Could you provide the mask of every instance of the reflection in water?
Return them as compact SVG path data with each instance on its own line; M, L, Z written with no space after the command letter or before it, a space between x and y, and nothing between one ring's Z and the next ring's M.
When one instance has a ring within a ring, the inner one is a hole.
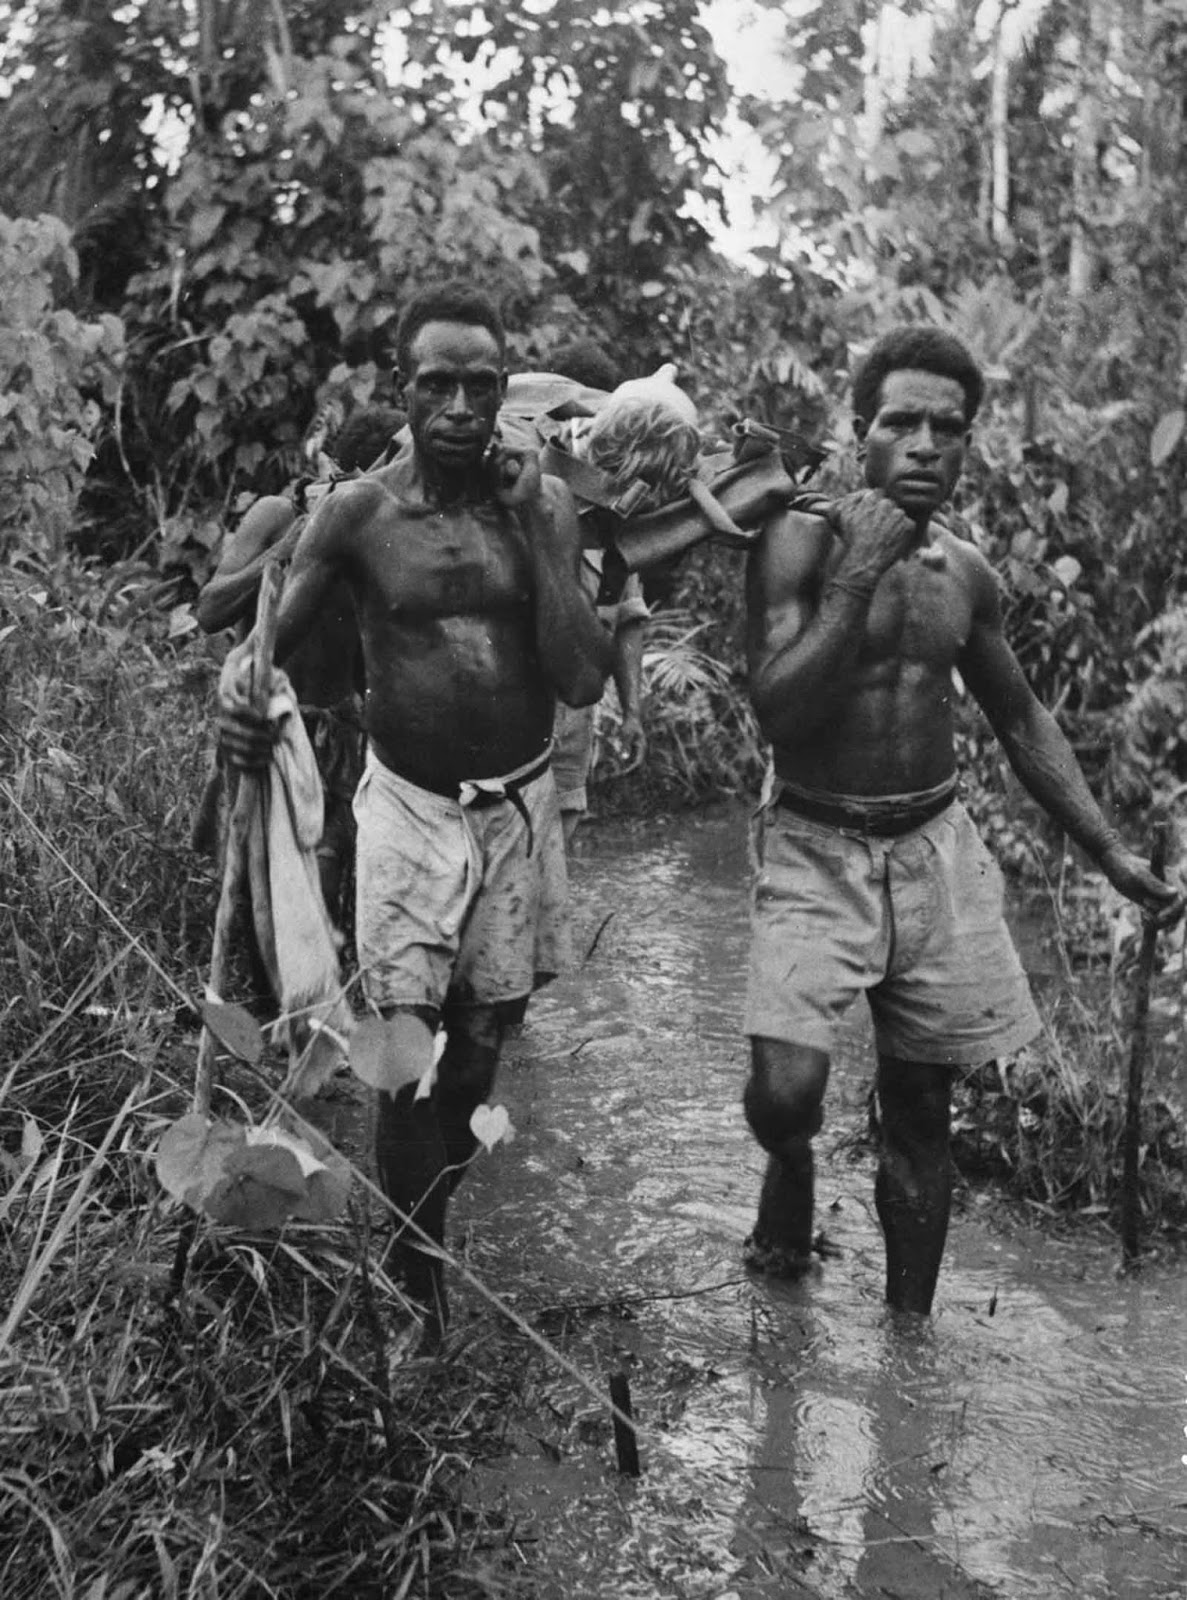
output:
M860 1017L830 1087L819 1165L820 1204L844 1257L803 1285L751 1282L739 1268L739 1245L751 1221L762 1165L740 1110L746 1051L740 1031L745 950L745 824L741 815L640 828L596 827L574 869L581 949L597 943L583 970L537 999L499 1089L521 1134L459 1193L458 1222L470 1235L473 1264L523 1309L639 1299L630 1321L610 1325L591 1314L569 1352L580 1362L629 1362L643 1437L645 1477L627 1492L591 1448L583 1481L566 1480L530 1512L540 1520L537 1594L573 1597L854 1597L1183 1600L1187 1552L1187 1466L1182 1465L1187 1333L1187 1285L1163 1268L1118 1284L1111 1257L1088 1245L991 1232L975 1204L955 1220L931 1323L891 1318L882 1304L882 1246L872 1208L872 1163L856 1143L871 1055ZM549 1403L559 1412L593 1408L559 1378ZM524 1465L511 1460L497 1477L498 1493L522 1494Z

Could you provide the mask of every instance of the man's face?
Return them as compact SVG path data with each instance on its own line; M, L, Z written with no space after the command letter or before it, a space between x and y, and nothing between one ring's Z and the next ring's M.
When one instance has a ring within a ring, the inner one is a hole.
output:
M864 431L864 467L867 486L882 490L908 515L921 520L939 508L949 497L961 473L970 432L964 415L965 391L956 379L921 370L905 369L891 372L882 382L877 413Z
M481 460L493 434L506 382L496 337L484 326L452 321L432 321L417 329L408 352L408 371L404 376L404 389L410 432L419 455L445 473L472 470Z

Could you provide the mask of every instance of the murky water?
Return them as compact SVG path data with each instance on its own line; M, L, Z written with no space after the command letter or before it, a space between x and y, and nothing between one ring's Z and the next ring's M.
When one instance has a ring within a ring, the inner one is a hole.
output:
M678 822L590 827L572 874L584 968L534 1001L522 1038L512 1045L497 1094L518 1128L517 1142L482 1161L455 1203L453 1223L472 1267L601 1385L612 1369L628 1374L641 1432L642 1478L619 1477L608 1423L574 1379L536 1359L523 1417L509 1419L508 1455L472 1474L472 1495L513 1518L516 1591L550 1598L817 1596L821 1598L1166 1600L1187 1598L1187 1273L1165 1265L1119 1281L1111 1248L1004 1228L971 1196L954 1218L933 1319L897 1324L882 1307L882 1246L872 1206L872 1161L859 1140L872 1053L861 1015L835 1068L818 1155L818 1199L827 1229L845 1253L803 1285L770 1285L742 1273L738 1249L750 1224L762 1164L739 1109L746 1062L741 1017L746 931L745 819L733 813ZM461 1296L461 1319L479 1323L489 1310Z

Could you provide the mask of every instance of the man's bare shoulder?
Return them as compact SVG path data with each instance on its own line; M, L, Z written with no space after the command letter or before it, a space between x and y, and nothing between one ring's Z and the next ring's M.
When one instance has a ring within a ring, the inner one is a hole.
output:
M831 550L836 537L833 527L824 516L813 512L788 508L766 522L755 548L755 561L760 573L772 581L793 582L817 572Z
M262 496L252 502L236 526L230 538L242 547L250 543L264 550L277 542L287 530L298 513L292 497L278 494Z
M576 512L576 503L571 490L561 477L546 473L541 475L541 491L549 508L562 508Z
M792 505L768 521L768 529L777 530L782 541L826 542L834 536L833 525L824 514L815 510L798 508Z
M353 551L360 547L359 537L395 504L371 475L354 479L336 481L311 504L310 511L294 555L295 565L330 563L353 559ZM365 549L368 541L363 539L360 546Z
M968 587L973 597L995 602L1000 594L1000 581L998 575L986 556L971 540L959 536L948 529L943 529L935 543L943 550L948 566Z

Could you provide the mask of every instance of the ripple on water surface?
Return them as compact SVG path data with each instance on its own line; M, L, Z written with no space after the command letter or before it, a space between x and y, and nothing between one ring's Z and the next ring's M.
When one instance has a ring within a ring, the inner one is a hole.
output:
M644 1478L632 1486L614 1475L607 1431L596 1434L596 1404L563 1375L542 1378L554 1416L586 1417L587 1431L556 1424L560 1465L518 1453L474 1481L537 1529L529 1593L592 1599L622 1596L754 1600L763 1597L1055 1600L1187 1600L1187 1288L1184 1275L1162 1267L1118 1283L1112 1256L1096 1246L993 1230L975 1203L954 1222L932 1321L897 1323L882 1307L882 1259L868 1155L855 1142L871 1055L860 1017L838 1053L818 1155L819 1207L845 1255L803 1285L749 1281L738 1266L763 1164L740 1115L746 1056L741 1026L747 932L745 820L741 813L662 826L593 828L573 873L582 969L536 999L499 1088L520 1133L459 1193L458 1218L473 1240L473 1261L529 1316L550 1308L567 1353L601 1384L611 1362L628 1369L643 1433ZM587 1308L557 1324L556 1306Z

